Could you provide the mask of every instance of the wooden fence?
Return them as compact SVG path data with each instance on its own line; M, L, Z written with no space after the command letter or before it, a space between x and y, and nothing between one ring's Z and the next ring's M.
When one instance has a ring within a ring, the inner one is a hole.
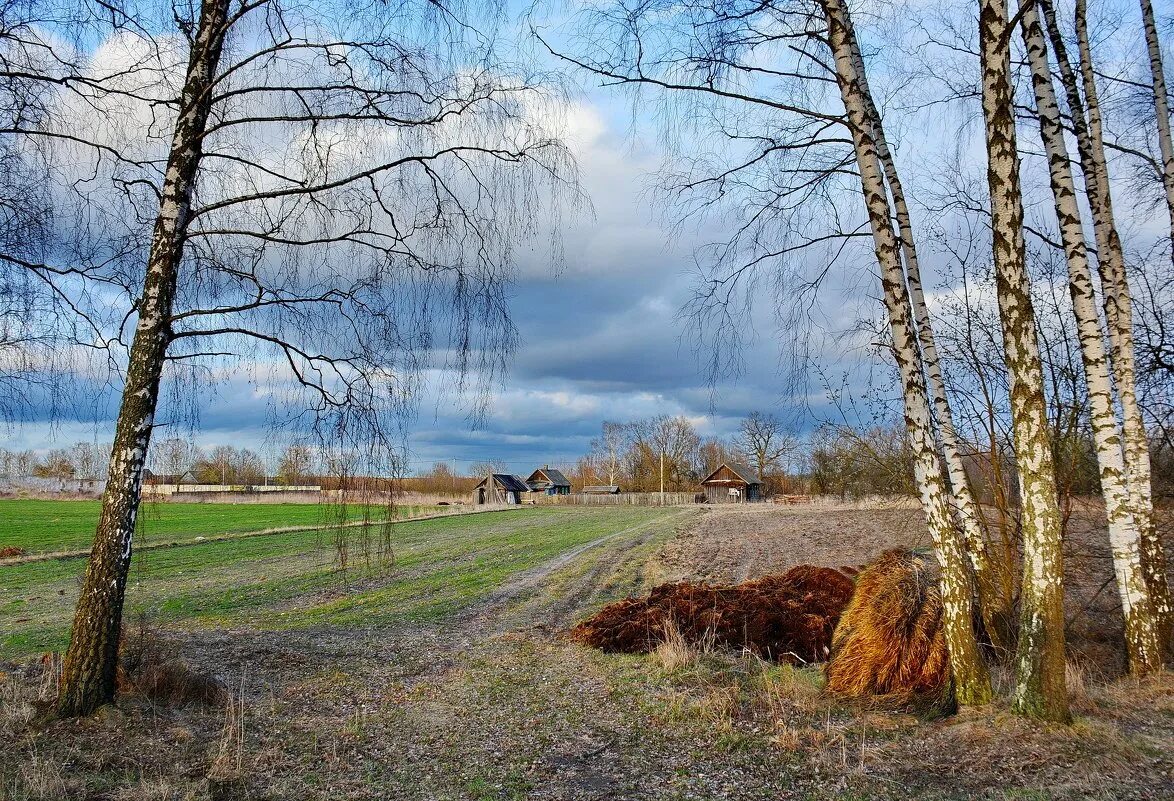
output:
M666 506L691 505L697 502L697 494L693 492L666 492L662 494L658 492L646 493L593 494L574 493L565 495L547 495L534 493L529 497L525 497L523 502L532 501L537 505L625 506Z

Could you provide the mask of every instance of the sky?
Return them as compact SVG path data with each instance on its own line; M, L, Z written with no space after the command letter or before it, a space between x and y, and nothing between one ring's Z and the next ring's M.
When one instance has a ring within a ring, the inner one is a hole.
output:
M779 358L799 332L782 328L774 317L770 282L761 284L745 335L740 374L711 384L694 351L698 342L680 316L698 275L697 248L726 234L721 219L676 228L651 185L667 154L654 105L633 105L629 96L582 75L572 75L562 132L577 162L590 207L570 213L561 232L565 257L556 265L539 246L518 254L518 276L509 293L510 312L520 337L508 374L495 386L483 420L470 419L467 405L449 391L456 377L438 367L425 373L405 438L409 475L444 460L463 473L475 463L493 461L523 475L544 464L569 467L588 450L604 420L627 421L663 414L688 416L703 436L731 437L749 412L773 412L793 420L802 434L837 416L826 395L824 382L845 384L861 394L871 383L890 399L898 396L891 372L879 366L865 338L846 334L859 318L876 316L878 287L866 243L848 256L826 287L816 316L815 358L825 372L794 382ZM176 422L181 404L196 408L199 427L189 435L205 449L224 444L255 449L271 458L292 436L271 426L274 388L237 376L196 397L166 398L158 415L162 430L185 436L190 432ZM103 442L111 440L117 398L113 388L97 386L79 409L53 415L42 401L27 422L8 429L4 446L14 450L69 446L79 440ZM942 135L955 124L926 125L926 115L904 114L907 129L891 128L900 160L918 159L910 184L934 175L924 153L934 149L942 159L970 149L962 160L980 165L979 145ZM935 280L933 258L927 259L928 286Z
M745 326L740 375L711 383L700 366L696 349L700 344L680 316L697 276L696 248L724 235L721 221L675 227L651 184L666 156L660 121L626 95L587 76L570 72L558 126L576 161L588 204L567 214L560 230L563 258L553 262L544 246L533 245L517 254L517 278L509 292L510 313L518 332L518 348L503 379L492 387L486 415L473 420L467 398L453 397L454 375L438 367L426 371L405 438L409 474L426 470L439 460L464 473L475 463L493 461L523 475L544 464L569 467L586 452L604 421L629 421L663 414L688 416L702 436L732 437L741 419L753 411L780 413L803 431L811 431L827 411L822 389L814 378L795 388L780 369L781 342L793 332L780 331L773 318L768 286L753 310L753 324ZM204 449L226 444L254 449L271 459L297 434L273 427L273 400L279 389L241 374L192 396L162 398L154 437L189 436ZM35 400L29 418L9 429L3 445L11 450L65 448L78 441L111 441L119 388L79 378L83 397L76 408L52 410L48 399ZM855 354L829 342L826 364L846 355L852 371ZM829 330L850 324L856 311L846 304ZM562 66L544 55L544 69Z
M778 338L768 299L755 312L756 324L747 330L742 375L714 386L706 379L679 311L691 293L696 272L694 249L715 231L673 229L647 188L664 155L652 127L633 127L627 103L606 91L586 85L577 90L568 123L571 143L591 205L567 221L562 264L547 263L541 250L520 254L518 277L510 291L510 311L519 334L519 347L482 420L470 419L468 405L443 390L455 377L436 368L425 374L415 416L407 428L408 473L426 470L436 461L445 461L462 473L478 462L495 461L523 475L544 464L570 466L587 451L605 420L628 421L663 414L687 416L703 436L733 436L741 419L754 410L797 416L799 428L810 431L822 412L822 392L813 380L808 392L792 393L779 367ZM237 378L201 395L194 441L205 449L228 443L272 455L283 446L287 433L272 428L268 388ZM77 441L109 441L117 402L109 387L63 418L31 420L11 430L6 447L12 449L66 447ZM159 418L166 428L175 404L165 397Z

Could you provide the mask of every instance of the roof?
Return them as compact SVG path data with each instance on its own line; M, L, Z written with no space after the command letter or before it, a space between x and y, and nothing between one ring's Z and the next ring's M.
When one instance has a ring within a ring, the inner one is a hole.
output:
M494 473L493 476L495 483L499 485L506 491L529 492L530 490L527 484L519 477L515 475ZM479 482L477 487L484 485L488 477Z
M571 487L571 482L559 470L547 467L543 467L535 470L526 481L533 482L536 476L540 473L546 476L549 483L553 486L562 486Z
M600 485L598 486L586 486L582 489L584 493L609 494L617 494L620 490L619 486L615 485Z
M756 471L743 464L731 462L722 462L718 467L702 480L702 484L706 483L718 472L724 467L728 469L748 484L762 484L761 478Z

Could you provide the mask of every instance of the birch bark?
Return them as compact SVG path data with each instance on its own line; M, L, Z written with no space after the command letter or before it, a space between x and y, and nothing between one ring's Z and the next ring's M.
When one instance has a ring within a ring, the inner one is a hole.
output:
M1122 407L1126 466L1135 522L1141 535L1142 568L1156 616L1161 641L1168 646L1174 622L1174 606L1171 601L1164 549L1153 517L1152 478L1149 444L1136 390L1136 363L1132 324L1132 300L1119 233L1115 224L1111 187L1103 138L1103 128L1088 30L1086 0L1076 0L1075 17L1080 73L1088 119L1076 111L1080 97L1076 80L1068 63L1051 0L1045 0L1043 8L1067 90L1092 212L1098 252L1097 264L1102 286L1104 310L1109 333L1113 371Z
M987 149L993 257L1005 357L1009 376L1012 428L1021 497L1021 523L1024 554L1020 601L1020 622L1016 658L1016 684L1011 702L1019 714L1064 722L1070 718L1065 682L1065 650L1060 516L1050 444L1040 356L1026 264L1022 204L1010 64L1008 11L1006 0L979 0L979 26L983 108Z
M932 320L925 299L911 217L895 162L883 130L883 121L872 97L862 56L853 28L849 27L848 32L866 112L873 121L873 134L878 157L883 168L898 225L906 276L931 397L937 422L937 431L947 471L947 489L954 502L953 507L965 537L967 552L977 587L981 616L993 646L1003 652L1010 650L1014 643L1012 584L1010 566L1007 561L989 551L978 507L965 470L932 328Z
M1116 578L1125 618L1126 642L1132 673L1147 673L1160 665L1160 650L1154 616L1141 567L1140 535L1133 518L1123 452L1123 437L1115 408L1104 337L1099 318L1079 206L1064 135L1060 110L1052 82L1047 45L1037 8L1034 3L1025 7L1022 28L1036 101L1040 130L1048 160L1050 181L1069 273L1069 291L1077 324L1077 332L1086 379L1091 422L1105 504ZM1073 114L1082 113L1079 104Z
M1150 66L1160 154L1162 162L1162 178L1170 226L1171 257L1174 261L1174 143L1171 138L1170 113L1161 47L1151 0L1140 0L1144 33Z
M876 129L869 112L855 54L849 13L842 0L820 0L826 19L840 93L847 113L878 263L881 269L883 293L892 335L894 352L902 380L906 426L915 459L915 475L927 521L942 568L941 589L944 603L946 636L958 702L965 705L983 704L991 700L990 680L974 637L972 600L965 548L958 530L954 527L933 434L931 412L901 259L899 243L891 224L891 211L874 133Z
M63 716L83 716L114 699L123 600L132 552L132 543L141 491L142 475L153 426L161 375L171 334L170 320L182 250L211 102L211 92L224 41L229 0L206 0L202 4L199 25L192 45L149 254L114 442L106 488L91 555L77 605L57 700L57 713Z

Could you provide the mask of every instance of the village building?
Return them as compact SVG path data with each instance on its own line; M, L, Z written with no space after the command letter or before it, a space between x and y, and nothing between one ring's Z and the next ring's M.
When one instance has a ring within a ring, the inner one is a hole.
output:
M756 471L747 466L731 462L724 462L701 482L708 503L743 503L759 501L763 498L761 478Z
M571 493L571 483L560 471L546 466L536 470L525 480L530 491L543 493L547 495L566 495Z
M582 491L585 494L597 495L610 494L620 494L620 487L616 485L600 485L596 486L585 486Z
M475 487L473 491L474 503L478 505L491 504L522 504L524 496L531 491L526 483L517 475L495 473L482 479Z

